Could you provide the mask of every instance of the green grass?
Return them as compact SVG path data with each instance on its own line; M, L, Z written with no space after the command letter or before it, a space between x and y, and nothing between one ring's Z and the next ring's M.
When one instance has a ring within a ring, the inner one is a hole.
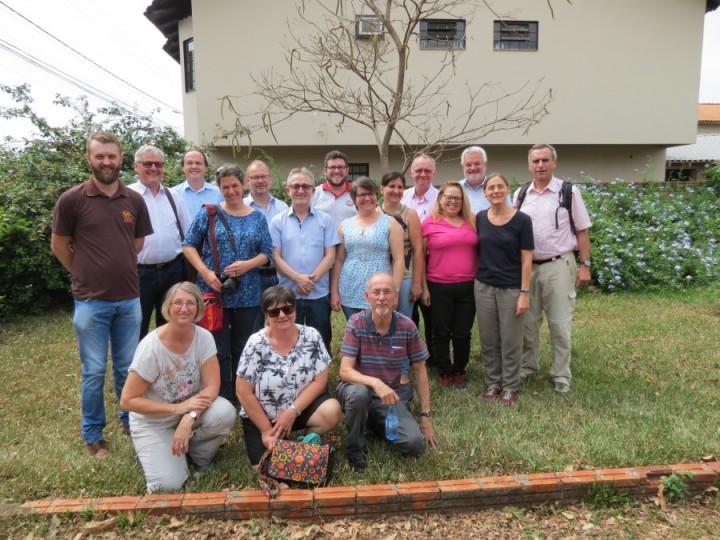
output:
M367 472L361 475L351 471L339 453L333 486L455 478L469 476L557 471L570 467L614 467L681 462L709 454L720 455L720 430L716 421L720 395L720 291L711 288L694 290L635 294L583 294L579 301L574 326L573 353L573 389L569 396L556 396L548 379L549 347L544 338L541 377L525 386L516 405L508 410L480 399L484 389L476 333L474 337L467 391L439 387L434 377L431 382L435 426L441 446L416 458L400 458L379 440L370 440ZM117 405L109 379L106 387L108 422L105 434L114 456L102 461L87 457L79 431L80 367L70 313L56 312L4 325L0 330L0 500L17 501L50 497L106 496L143 493L145 488L141 469L135 459L130 440L123 436L116 415ZM187 491L258 488L254 474L249 469L239 423L226 445L219 452L214 470L192 475L186 486ZM338 313L334 321L334 359L338 354L344 321ZM338 366L333 365L332 389Z

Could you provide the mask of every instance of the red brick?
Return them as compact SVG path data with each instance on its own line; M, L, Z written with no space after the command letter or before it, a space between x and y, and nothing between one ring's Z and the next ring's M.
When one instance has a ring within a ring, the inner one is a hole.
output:
M307 519L313 517L313 494L311 490L293 489L284 489L279 491L278 497L270 500L270 510L271 516L275 516L287 519Z
M209 514L210 513L221 513L225 511L226 493L222 492L213 492L209 493L200 493L186 494L179 506L182 512Z
M541 478L539 479L531 478L528 483L523 485L523 491L529 491L535 493L545 493L556 492L560 494L563 492L564 487L561 481L556 477L554 478Z
M140 497L123 496L121 497L107 497L99 499L97 503L94 507L94 511L125 512L134 511L137 505L140 501Z
M717 473L710 467L706 466L706 464L698 463L691 464L682 464L672 465L671 468L676 475L685 472L690 472L694 475L694 480L689 480L689 482L702 482L713 483L717 476Z
M339 487L331 487L317 488L313 490L314 503L316 508L327 507L355 507L356 497L356 488L347 486L341 486Z
M351 506L316 506L314 512L314 517L330 517L334 518L345 517L355 517L356 513L356 509L355 504Z
M236 512L247 513L255 517L267 517L270 513L270 501L269 497L259 490L253 490L251 491L234 491L227 493L225 508L227 512Z
M440 488L437 481L430 481L426 482L416 482L401 484L397 484L398 492L398 497L401 501L413 503L422 502L441 497Z
M479 478L479 483L480 489L484 497L486 494L494 496L506 495L514 493L518 493L522 491L522 485L515 476L496 476L494 477Z
M398 491L395 485L389 484L391 485L374 485L358 486L356 489L356 496L357 506L364 505L371 505L389 503L397 496Z
M34 501L27 501L21 505L22 508L39 509L43 509L47 508L52 505L56 501L52 500L38 500Z
M145 512L152 515L171 514L179 513L181 509L181 504L186 494L181 493L173 494L152 494L143 496L136 506L136 510Z

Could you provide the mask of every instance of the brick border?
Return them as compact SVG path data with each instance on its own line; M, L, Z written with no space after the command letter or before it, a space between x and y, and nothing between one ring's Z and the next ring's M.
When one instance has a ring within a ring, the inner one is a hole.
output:
M276 499L271 499L259 490L227 491L203 493L183 493L97 498L42 500L13 504L0 505L0 514L43 514L80 513L90 510L96 513L112 513L140 511L150 514L193 514L209 517L231 519L270 518L313 520L321 518L366 517L406 513L441 512L550 503L569 505L580 501L593 483L604 484L614 483L618 490L638 499L657 494L662 476L689 471L694 477L686 481L691 495L698 495L718 481L720 474L720 461L703 463L687 463L665 466L654 466L486 477L398 484L328 487L309 490L295 489L282 490Z

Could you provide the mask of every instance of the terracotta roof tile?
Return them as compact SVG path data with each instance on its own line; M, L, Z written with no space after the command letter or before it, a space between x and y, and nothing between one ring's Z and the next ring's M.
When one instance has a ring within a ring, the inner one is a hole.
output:
M708 103L704 104L698 104L698 123L711 123L720 122L720 103Z

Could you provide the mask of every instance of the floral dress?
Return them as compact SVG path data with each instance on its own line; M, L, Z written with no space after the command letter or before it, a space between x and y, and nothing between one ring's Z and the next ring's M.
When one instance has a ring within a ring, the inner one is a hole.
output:
M341 228L347 255L343 265L339 280L339 291L342 305L348 307L356 309L365 309L371 307L364 295L365 287L369 277L377 273L384 272L392 275L391 258L389 239L391 218L385 214L380 214L380 218L372 225L365 227L359 226L355 218L347 219L342 223Z

